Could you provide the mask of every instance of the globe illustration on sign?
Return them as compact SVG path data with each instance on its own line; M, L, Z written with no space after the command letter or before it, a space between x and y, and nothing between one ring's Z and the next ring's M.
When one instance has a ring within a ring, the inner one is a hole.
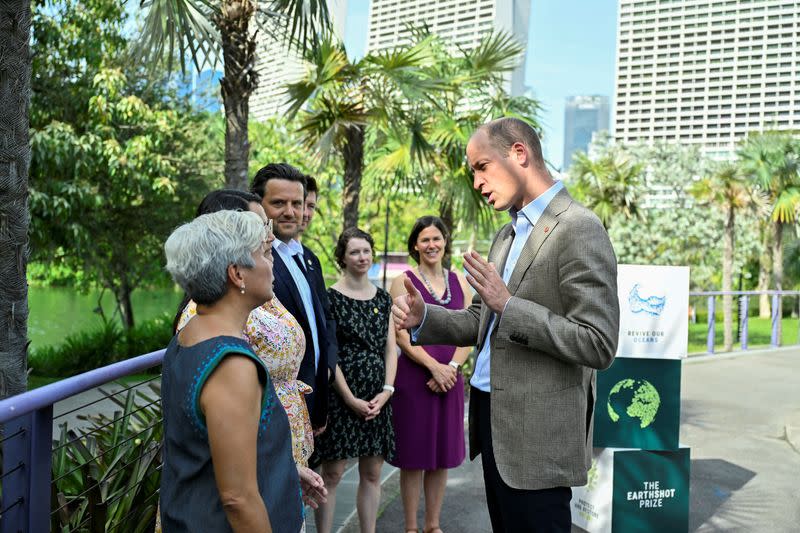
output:
M648 380L627 378L618 382L612 387L608 397L607 408L610 419L615 423L619 422L621 416L626 416L632 419L637 419L640 427L645 429L655 420L660 404L660 396L656 388ZM625 406L624 411L621 415L611 404Z

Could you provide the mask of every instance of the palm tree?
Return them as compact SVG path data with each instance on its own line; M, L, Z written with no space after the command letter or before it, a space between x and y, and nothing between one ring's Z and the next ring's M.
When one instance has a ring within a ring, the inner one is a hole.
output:
M599 158L593 159L584 153L577 153L570 169L570 176L575 178L573 191L578 199L595 212L607 229L614 217L620 214L626 218L631 219L639 216L639 202L638 195L641 189L644 165L633 161L630 157L618 149L613 149L602 154Z
M753 136L745 139L740 148L738 154L744 172L753 179L767 197L772 225L772 249L773 279L775 290L783 290L783 245L782 240L784 228L797 222L800 211L800 141L787 133L770 132ZM781 327L782 305L779 297L778 309L773 311L778 316L778 343L781 338Z
M442 82L429 76L425 68L432 60L428 40L389 51L372 53L355 62L349 61L342 43L327 34L316 47L306 49L307 72L303 79L287 87L291 118L304 109L300 117L300 130L304 143L320 155L322 163L335 154L341 155L343 162L343 228L354 227L358 223L359 199L364 171L364 148L368 135L372 139L381 131L383 136L392 136L392 129L400 128L408 130L409 103L429 99L442 87ZM417 158L419 153L415 147L412 158Z
M3 340L0 350L0 399L26 390L27 342L27 320L28 314L26 269L28 253L28 180L30 156L29 133L29 105L31 94L30 46L31 12L30 0L10 0L0 11L0 105L3 127L3 153L0 157L0 336Z
M731 163L722 163L709 176L694 183L690 189L690 193L700 201L724 209L726 214L723 235L722 281L722 291L729 292L733 290L733 268L735 244L735 218L737 211L757 205L759 198L754 195L745 178L738 167ZM733 298L731 294L724 294L723 299L724 331L724 351L731 351L733 347Z
M286 44L302 48L315 41L317 32L325 30L330 26L326 0L271 0L262 7L257 0L143 0L142 6L147 10L139 50L144 57L157 60L167 58L170 63L177 54L185 70L184 61L190 57L199 72L205 63L214 64L221 51L225 76L220 81L226 120L225 143L225 186L243 189L247 187L248 177L249 142L248 137L249 98L259 83L255 69L256 29L252 26L259 25L261 30L284 36Z
M480 125L498 117L514 117L525 121L538 131L543 131L537 117L540 107L537 101L526 96L510 96L505 88L505 76L517 66L525 48L507 34L500 32L486 35L474 49L461 49L455 54L449 51L443 40L436 38L436 76L450 80L447 90L433 101L432 124L429 137L436 154L434 179L427 182L439 197L440 216L452 231L455 213L463 220L476 221L483 226L490 226L493 219L492 212L478 192L473 189L471 174L465 162L466 146L470 137Z

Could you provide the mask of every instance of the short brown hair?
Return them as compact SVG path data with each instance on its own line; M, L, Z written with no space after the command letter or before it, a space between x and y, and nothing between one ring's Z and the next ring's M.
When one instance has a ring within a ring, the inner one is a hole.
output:
M374 254L374 241L370 234L356 227L346 228L339 236L334 252L336 262L340 269L344 269L345 266L344 261L347 245L349 241L355 238L363 239L367 241L372 249Z
M509 117L505 117L488 122L477 129L486 133L489 139L490 144L500 153L505 157L516 142L522 142L530 151L535 162L541 166L545 167L540 138L535 129L527 123L517 118Z
M310 193L316 193L318 196L318 185L316 180L313 176L305 175L306 185L306 197Z

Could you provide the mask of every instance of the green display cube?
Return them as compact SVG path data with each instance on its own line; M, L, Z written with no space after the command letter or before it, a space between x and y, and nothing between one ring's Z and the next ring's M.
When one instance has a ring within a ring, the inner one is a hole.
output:
M672 359L646 359L617 357L610 368L597 374L597 384L594 423L594 447L639 448L649 450L674 450L679 448L681 361Z
M587 486L574 488L571 506L573 523L591 533L679 533L688 531L689 506L690 450L684 447L674 451L649 451L612 448L596 449Z

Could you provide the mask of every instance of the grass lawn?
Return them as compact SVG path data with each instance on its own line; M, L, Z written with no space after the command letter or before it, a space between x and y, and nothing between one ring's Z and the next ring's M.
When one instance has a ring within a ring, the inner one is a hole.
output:
M771 320L751 317L748 326L748 349L769 346L771 338ZM689 324L689 344L688 349L689 353L704 353L708 350L706 345L707 331L707 324L699 322L695 324ZM787 318L782 320L782 346L798 345L798 332L800 328L797 318ZM721 316L715 323L715 351L721 351L723 346L723 324ZM740 344L736 338L732 349L740 350ZM734 322L734 337L736 334L736 326Z

